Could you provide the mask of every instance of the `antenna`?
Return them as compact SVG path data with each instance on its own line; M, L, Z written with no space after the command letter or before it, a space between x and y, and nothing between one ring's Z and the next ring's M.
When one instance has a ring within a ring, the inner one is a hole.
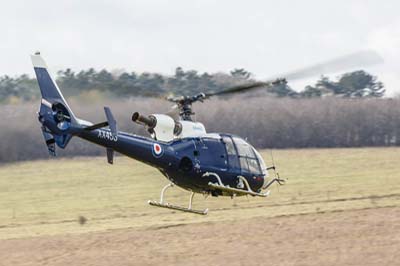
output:
M274 170L275 179L278 175L279 178L279 174L277 174L276 168L273 155L272 149L270 149L270 154L271 158L272 166L267 168L266 170L272 170L270 169Z
M270 149L270 153L272 162L272 165L274 172L275 179L278 179L279 181L279 173L277 173L275 164L274 159L273 153L272 149ZM277 186L278 188L278 193L279 191L279 185Z
M287 177L285 180L280 178L279 174L276 169L273 153L272 149L270 149L270 153L272 164L272 166L267 168L266 170L270 170L273 169L274 171L274 178L275 176L274 180L276 180L276 182L280 185L284 184L287 179ZM279 190L279 185L278 187L278 192Z

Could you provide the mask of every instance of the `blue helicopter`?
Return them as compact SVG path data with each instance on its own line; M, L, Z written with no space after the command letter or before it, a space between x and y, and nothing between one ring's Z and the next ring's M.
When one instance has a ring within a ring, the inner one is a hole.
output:
M174 103L174 108L172 112L165 114L154 114L146 116L135 112L132 116L132 121L146 127L151 137L145 137L118 131L117 123L109 107L104 107L106 121L94 124L79 118L75 116L50 73L45 62L39 52L31 56L35 72L42 96L38 117L46 144L50 155L56 156L56 145L64 150L73 136L78 137L106 148L107 159L108 163L113 164L115 151L156 168L169 180L169 184L162 188L160 201L149 201L149 205L204 215L208 213L208 209L198 210L192 208L193 197L196 193L205 195L234 197L248 195L252 196L265 197L269 195L268 188L274 183L281 185L286 181L281 179L277 173L274 165L267 167L263 159L256 149L243 139L235 135L223 133L207 133L203 124L192 119L192 104L213 96L250 90L256 88L286 84L286 79L270 79L273 81L259 82L237 86L217 92L202 93L192 96L170 97L166 99ZM167 203L164 199L165 190L176 185L190 192L188 208ZM321 67L335 69L344 62L349 66L348 57L286 75L293 79L306 76L313 75L321 70ZM274 178L270 179L268 175L269 169L275 172ZM356 59L360 57L365 58L365 53L349 57ZM373 62L376 58L370 58Z

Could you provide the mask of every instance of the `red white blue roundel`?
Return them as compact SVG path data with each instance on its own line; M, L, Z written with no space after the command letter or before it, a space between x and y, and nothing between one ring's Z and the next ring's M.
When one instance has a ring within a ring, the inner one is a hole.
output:
M153 149L152 151L154 156L157 157L157 158L162 156L163 154L163 150L160 144L156 143L153 144Z

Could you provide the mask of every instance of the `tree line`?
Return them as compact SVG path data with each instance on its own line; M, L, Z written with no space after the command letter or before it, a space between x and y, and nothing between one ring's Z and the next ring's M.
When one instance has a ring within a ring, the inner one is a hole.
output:
M257 96L242 95L225 99L214 98L200 103L195 103L193 107L196 114L194 118L204 124L208 132L223 132L235 134L246 139L257 148L297 148L330 147L400 146L400 99L374 98L363 99L355 98L337 98L333 97L302 99L261 97ZM0 111L4 119L0 119L0 163L9 161L26 160L49 157L37 117L37 110L39 103L29 103L0 106ZM164 113L169 110L171 104L164 100L158 99L131 98L133 99L107 99L104 103L73 100L69 99L69 104L77 116L94 123L104 121L105 117L103 109L104 105L110 106L117 121L119 130L149 136L143 126L135 124L131 120L132 113L138 111L143 114ZM61 149L57 149L60 156L100 156L105 156L106 152L104 148L73 137L65 151Z
M157 73L111 72L104 69L99 71L92 68L76 72L70 69L62 70L57 73L57 82L67 96L79 96L80 94L94 91L117 97L161 97L169 94L178 95L192 95L200 92L219 91L235 85L254 82L252 74L244 69L235 69L228 73L200 73L195 70L185 70L178 66L173 75L162 75ZM323 76L313 85L306 86L302 91L295 90L288 84L282 84L261 89L266 94L276 97L303 98L319 98L329 96L345 98L376 98L383 97L385 92L383 84L374 76L362 70L342 74L335 81ZM16 77L4 76L0 77L0 103L9 103L34 100L40 98L39 90L36 79L25 74Z

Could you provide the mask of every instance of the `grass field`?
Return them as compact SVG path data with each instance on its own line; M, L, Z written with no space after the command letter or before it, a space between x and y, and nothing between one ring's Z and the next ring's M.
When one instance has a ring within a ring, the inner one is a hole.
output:
M195 196L194 208L210 208L209 216L201 216L152 207L147 204L148 199L158 199L161 188L168 182L158 171L138 162L122 157L117 157L114 165L108 165L105 158L90 158L58 159L10 164L0 166L0 239L5 239L46 235L59 235L127 228L154 228L193 223L228 221L233 221L258 217L272 217L289 215L396 206L400 206L400 148L362 148L358 149L330 149L278 150L274 151L275 161L281 176L288 179L287 185L281 187L273 186L270 198L262 198L245 197L233 199ZM167 191L167 202L186 205L190 194L178 188ZM267 162L271 162L269 152L263 151L263 155ZM79 216L83 216L88 220L83 226L79 222Z

